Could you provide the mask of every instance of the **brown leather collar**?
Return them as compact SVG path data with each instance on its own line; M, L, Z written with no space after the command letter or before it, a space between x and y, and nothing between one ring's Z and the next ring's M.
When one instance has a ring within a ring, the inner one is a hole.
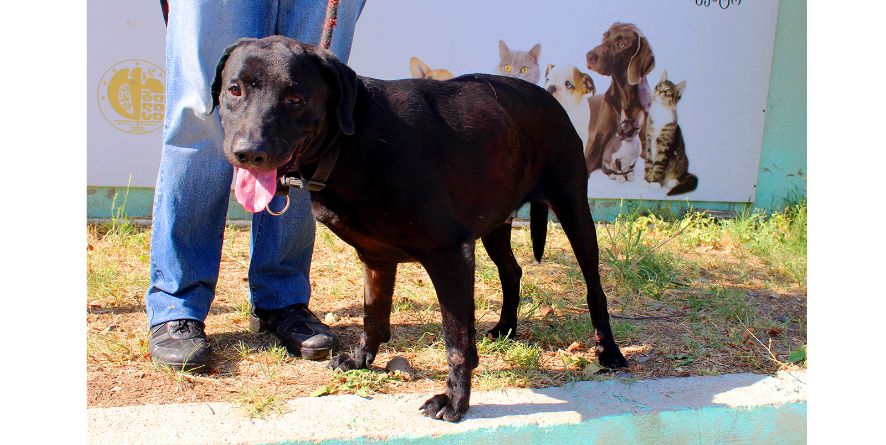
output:
M313 192L320 191L324 189L331 173L337 161L341 144L335 143L331 144L330 148L326 151L319 161L318 165L312 177L308 179L303 178L305 175L299 170L292 174L284 174L280 180L282 185L304 189Z

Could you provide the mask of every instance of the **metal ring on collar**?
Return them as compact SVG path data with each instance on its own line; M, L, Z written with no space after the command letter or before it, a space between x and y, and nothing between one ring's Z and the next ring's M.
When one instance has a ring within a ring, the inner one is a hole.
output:
M288 209L290 205L290 199L289 194L285 195L285 204L283 208L283 209L278 212L275 212L270 209L270 207L267 207L266 210L270 215L275 216L279 216L285 213Z

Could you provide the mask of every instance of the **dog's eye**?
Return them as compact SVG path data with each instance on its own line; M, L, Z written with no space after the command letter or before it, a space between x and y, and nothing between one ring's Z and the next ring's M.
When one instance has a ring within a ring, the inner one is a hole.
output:
M229 86L228 91L231 95L236 96L241 96L242 92L239 83L236 83Z
M299 105L303 103L304 99L297 95L291 94L289 95L288 95L283 98L283 102L288 105Z
M565 84L566 88L569 89L574 89L574 86L572 82L570 81L566 81Z
M505 64L504 67L504 71L510 73L512 70L512 68L510 64Z
M520 68L520 73L525 74L529 71L528 67L524 66Z

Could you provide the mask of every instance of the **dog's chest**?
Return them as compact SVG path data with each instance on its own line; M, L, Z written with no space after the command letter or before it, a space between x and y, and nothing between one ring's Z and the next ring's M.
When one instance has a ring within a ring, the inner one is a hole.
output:
M325 200L318 198L315 193L312 197L312 212L316 220L323 224L344 241L356 249L360 256L369 259L402 262L415 261L412 257L389 241L387 237L372 228L366 228L366 221L360 221L349 211L349 207L336 200Z

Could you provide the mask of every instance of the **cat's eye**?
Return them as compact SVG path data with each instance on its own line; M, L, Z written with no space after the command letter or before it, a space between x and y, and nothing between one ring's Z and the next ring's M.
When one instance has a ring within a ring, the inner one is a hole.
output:
M572 82L570 81L566 81L565 84L566 88L569 89L574 89L574 86Z
M521 74L525 74L529 71L528 67L524 66L520 68L520 72Z
M510 73L512 70L511 65L509 64L505 64L504 67L504 71Z

